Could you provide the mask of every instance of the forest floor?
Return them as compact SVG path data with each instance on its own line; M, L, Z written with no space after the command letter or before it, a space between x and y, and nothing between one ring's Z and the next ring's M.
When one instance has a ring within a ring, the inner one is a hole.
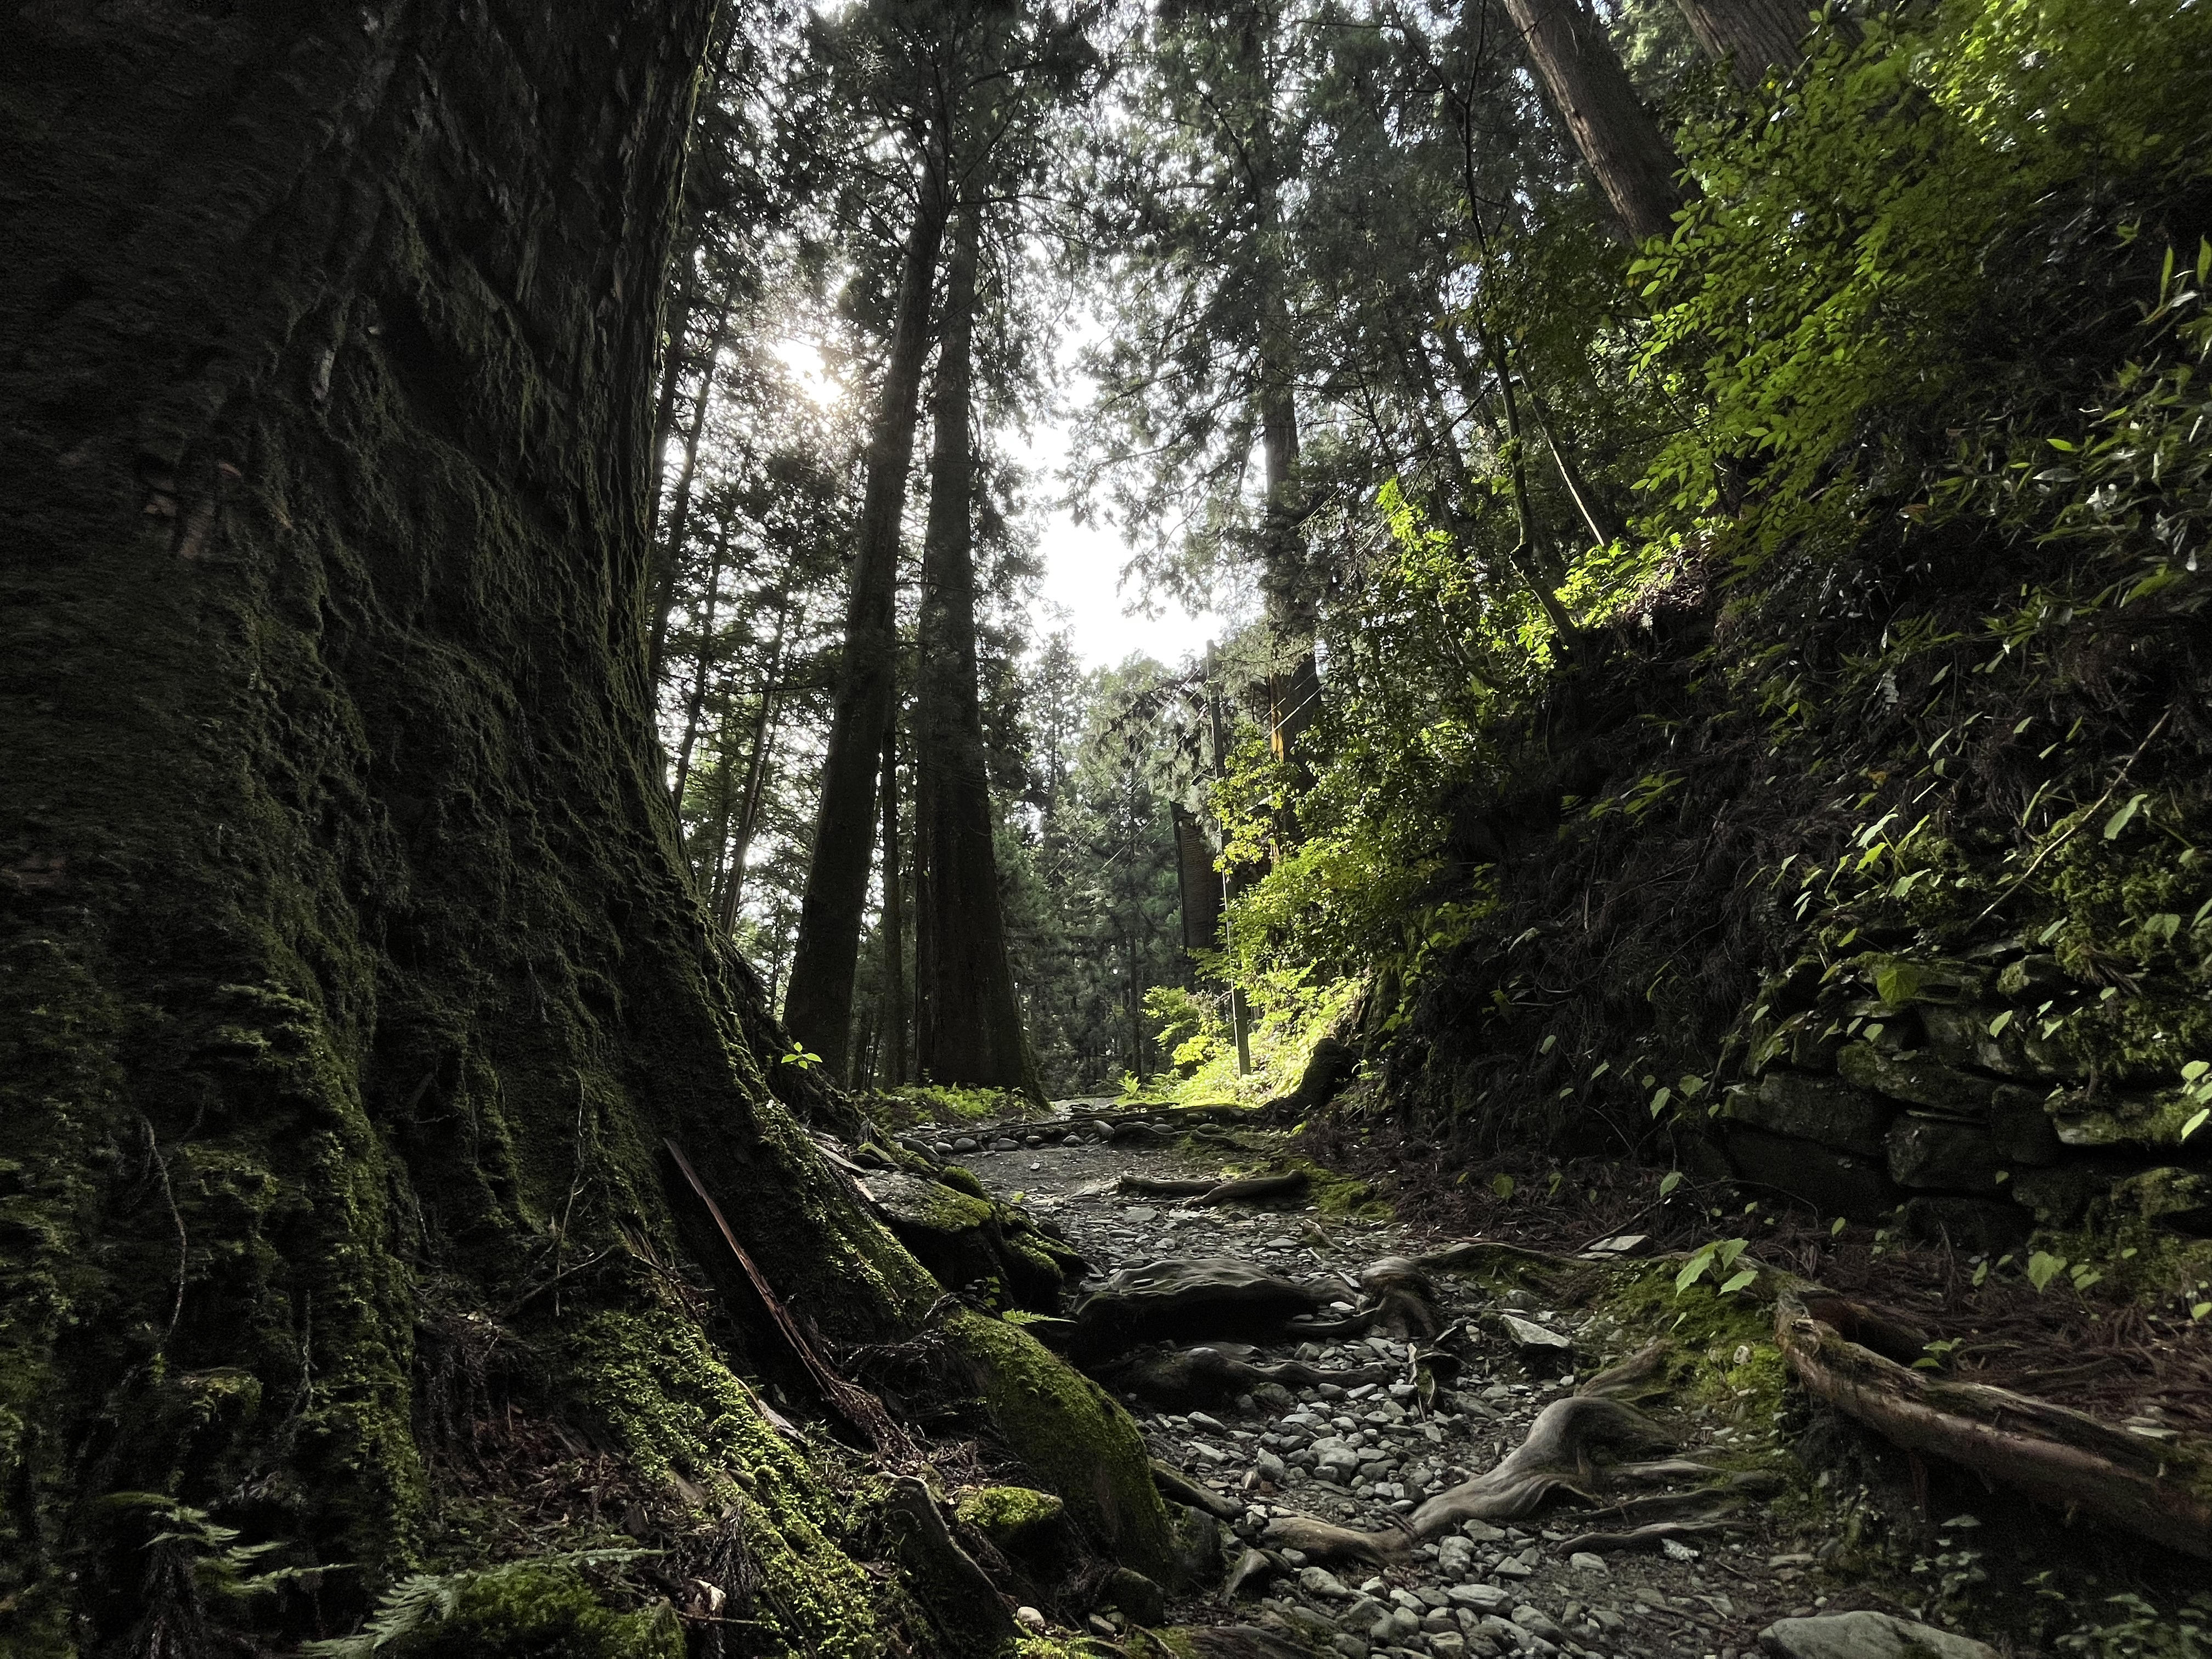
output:
M1778 1501L1748 1504L1729 1516L1726 1530L1599 1554L1577 1547L1576 1510L1555 1501L1516 1526L1471 1522L1429 1542L1389 1553L1389 1565L1309 1562L1294 1549L1273 1552L1284 1568L1238 1587L1178 1601L1170 1611L1178 1624L1259 1626L1310 1647L1358 1656L1567 1652L1583 1659L1740 1659L1782 1620L1826 1620L1858 1608L1913 1616L1871 1583L1830 1569L1846 1513L1814 1493L1828 1482L1797 1461L1779 1393L1773 1387L1672 1395L1644 1404L1684 1455L1759 1480ZM1537 1294L1438 1272L1435 1297L1448 1329L1459 1327L1463 1369L1424 1407L1412 1385L1413 1349L1397 1337L1278 1341L1244 1356L1257 1364L1301 1358L1322 1371L1397 1366L1406 1380L1264 1389L1208 1411L1171 1411L1127 1400L1156 1460L1242 1506L1230 1524L1248 1545L1277 1516L1299 1514L1368 1531L1388 1531L1426 1497L1492 1467L1522 1441L1538 1413L1602 1365L1643 1340L1614 1309L1549 1305ZM1122 1190L1122 1179L1212 1176L1228 1162L1249 1167L1283 1137L1242 1129L1203 1150L1136 1132L1109 1142L1062 1138L1063 1124L1037 1120L962 1129L974 1144L949 1148L996 1195L1055 1225L1100 1276L1161 1258L1231 1257L1305 1283L1341 1282L1348 1302L1360 1267L1385 1255L1416 1255L1445 1241L1414 1218L1383 1219L1380 1205L1331 1216L1311 1193L1272 1205L1199 1207ZM1507 1311L1559 1334L1575 1346L1549 1369L1500 1334ZM1884 1643L1824 1645L1800 1626L1767 1639L1774 1651L1880 1653ZM1302 1462L1349 1444L1361 1462L1325 1480ZM1111 1102L1060 1102L1056 1116ZM1826 1634L1869 1634L1860 1620Z

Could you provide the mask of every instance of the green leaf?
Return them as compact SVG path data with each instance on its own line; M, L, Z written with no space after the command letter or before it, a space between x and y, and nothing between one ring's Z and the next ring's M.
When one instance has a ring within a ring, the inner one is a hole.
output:
M2185 1142L2212 1116L2212 1107L2199 1109L2185 1123L2180 1131L2179 1140Z
M1684 1178L1683 1171L1676 1170L1670 1171L1662 1178L1659 1187L1659 1194L1663 1197L1672 1193Z
M2026 1268L2027 1275L2036 1290L2042 1292L2057 1275L2068 1266L2067 1258L2043 1251L2032 1252Z
M1877 970L1875 976L1875 990L1882 1001L1893 1007L1901 1007L1912 1001L1923 984L1923 974L1917 967L1909 963L1892 963Z
M1992 1037L2001 1035L2014 1018L2014 1011L2008 1009L2002 1012L1989 1024L1988 1033Z
M2147 793L2138 793L2124 805L2112 813L2103 827L2102 838L2107 842L2116 840L2135 817L2142 802L2148 798Z
M1494 1177L1491 1184L1492 1191L1500 1200L1510 1200L1516 1187L1513 1176L1502 1173Z
M1712 1267L1713 1251L1710 1245L1696 1252L1680 1271L1675 1282L1675 1291L1678 1296L1684 1292Z
M1745 1288L1758 1279L1757 1268L1745 1268L1736 1273L1720 1286L1719 1293L1723 1295L1732 1294Z
M1656 1118L1662 1113L1673 1097L1672 1088L1662 1086L1653 1097L1650 1109L1651 1115Z

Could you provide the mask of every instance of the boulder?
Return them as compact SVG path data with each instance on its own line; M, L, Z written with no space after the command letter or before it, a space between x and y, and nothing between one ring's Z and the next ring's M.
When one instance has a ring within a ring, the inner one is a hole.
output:
M2067 1226L2075 1223L2093 1197L2106 1185L2094 1168L2082 1164L2072 1164L2052 1168L2024 1170L2014 1173L2007 1185L2011 1200L2028 1212L2039 1225Z
M1759 1633L1760 1646L1778 1659L2000 1659L1996 1650L1984 1644L1928 1626L1869 1610L1839 1614L1780 1620Z
M1993 1139L1985 1127L1948 1118L1911 1113L1896 1121L1887 1135L1887 1163L1891 1177L1904 1188L1978 1193L1996 1193L2002 1184L1996 1177L2002 1167Z
M1986 1115L1996 1086L1993 1080L1944 1064L1925 1051L1888 1054L1869 1042L1849 1042L1838 1054L1838 1072L1848 1081L1891 1098L1933 1110L1949 1112L1980 1119Z
M1869 1222L1889 1212L1899 1198L1882 1165L1869 1158L1837 1151L1807 1139L1746 1127L1733 1127L1729 1134L1728 1149L1738 1178L1749 1184L1777 1190L1826 1213Z
M2006 1084L1995 1090L1988 1119L2000 1158L2009 1169L2056 1166L2064 1158L2063 1147L2046 1107L2045 1096L2034 1090Z
M2024 1047L2025 1027L2017 1017L1998 1035L1991 1036L1990 1027L2004 1010L1998 1006L1975 1005L1923 1009L1923 1017L1929 1049L1938 1060L1951 1066L1978 1067L2012 1079L2033 1079L2040 1073Z
M1139 1626L1156 1626L1164 1623L1166 1616L1166 1597L1159 1583L1128 1567L1115 1570L1104 1582L1099 1591L1100 1604L1117 1609Z
M1770 1071L1755 1091L1739 1087L1728 1091L1729 1114L1734 1121L1774 1133L1809 1140L1833 1149L1875 1158L1883 1153L1883 1134L1898 1109L1881 1097L1838 1079L1797 1072Z
M1509 1313L1498 1316L1502 1332L1524 1359L1565 1360L1571 1358L1572 1344L1571 1337L1538 1323Z
M2138 1215L2166 1229L2197 1237L2212 1236L2212 1179L2203 1173L2160 1166L2119 1180L2112 1189L2115 1210Z

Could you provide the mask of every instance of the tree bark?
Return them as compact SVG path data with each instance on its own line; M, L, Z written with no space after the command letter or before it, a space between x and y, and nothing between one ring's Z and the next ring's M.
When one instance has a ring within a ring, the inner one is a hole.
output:
M1013 1089L1042 1097L1023 1031L1007 953L994 845L995 827L979 700L973 541L975 465L970 430L973 334L981 213L971 206L960 214L949 271L932 419L931 488L922 573L916 763L916 1047L919 1075L930 1083Z
M1601 27L1580 0L1506 0L1508 10L1535 68L1577 148L1632 237L1638 241L1671 234L1673 216L1688 199L1677 177L1682 167L1670 143L1640 100Z
M498 1437L507 1475L559 1492L582 1436L653 1504L646 1547L684 1547L757 1485L779 1497L744 1512L769 1645L811 1647L837 1622L928 1652L884 1623L843 1509L769 1422L739 1368L810 1415L817 1385L661 1147L682 1144L778 1297L840 1343L911 1337L940 1295L763 1086L757 983L710 934L681 863L643 680L655 325L690 100L711 6L586 1L502 27L471 0L361 8L33 7L12 13L0 76L11 143L0 242L0 475L16 535L0 586L0 1150L9 1182L0 1254L0 1650L28 1656L112 1650L172 1615L256 1626L210 1650L282 1650L345 1630L439 1538L544 1553L604 1541L596 1522L491 1531L450 1449ZM1165 1528L1134 1432L1107 1418L1014 1326L963 1320L949 1335L994 1380L1018 1373L1059 1429L1007 1412L1006 1436L1134 1472L1110 1516L1071 1474L1064 1491L1165 1571ZM258 1568L345 1562L318 1587L196 1608L191 1571L149 1577L144 1543L161 1519L99 1500L145 1486L278 1548Z
M848 597L844 650L823 766L823 784L785 1006L785 1022L796 1039L822 1056L834 1075L843 1074L848 1051L860 927L875 832L873 807L881 738L895 697L896 573L936 265L949 210L946 145L942 128L922 169L915 216L908 238L879 407L869 443L863 506Z
M907 1082L905 1063L908 1045L908 997L904 969L906 930L900 852L896 719L886 725L882 756L882 781L880 792L881 865L884 896L881 927L884 957L884 1014L881 1027L885 1059L878 1073L886 1086L897 1087Z
M1678 0L1678 4L1701 48L1714 60L1727 63L1734 82L1743 91L1756 89L1770 69L1790 69L1802 61L1804 40L1811 31L1810 6L1802 0Z

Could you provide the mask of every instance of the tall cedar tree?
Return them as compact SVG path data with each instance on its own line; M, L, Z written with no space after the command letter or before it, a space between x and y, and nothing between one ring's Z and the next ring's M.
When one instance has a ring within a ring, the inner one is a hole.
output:
M1770 68L1793 66L1802 60L1804 40L1811 29L1810 8L1802 0L1678 0L1680 10L1702 49L1716 60L1728 62L1735 84L1746 91L1757 88Z
M896 700L896 578L938 258L952 201L952 139L957 76L975 70L960 60L963 40L956 30L925 35L933 16L924 14L899 34L912 55L903 82L915 144L913 212L906 234L891 336L866 457L864 500L848 597L845 635L798 938L784 1007L784 1020L796 1040L820 1055L835 1076L847 1072L854 992L877 816L874 811L883 739Z
M1581 0L1506 0L1507 9L1559 115L1627 232L1638 241L1669 234L1674 215L1688 199L1680 181L1680 161L1652 114L1643 104L1601 24Z
M659 290L708 3L580 2L514 30L487 27L476 6L431 3L374 11L40 7L18 16L0 66L12 178L0 267L0 474L19 529L0 604L0 1163L11 1179L0 1273L0 1648L15 1655L158 1649L197 1595L188 1562L152 1602L143 1541L96 1495L147 1484L286 1543L282 1562L349 1562L319 1592L262 1603L278 1646L354 1617L447 1518L433 1447L436 1332L513 1332L541 1385L629 1450L622 1425L699 1418L684 1379L713 1372L761 1447L780 1443L716 1354L812 1397L758 1297L661 1150L680 1142L775 1291L840 1342L895 1341L917 1332L941 1291L826 1168L757 1064L774 1041L748 969L714 941L682 867L647 709L645 507ZM1133 1431L1034 1375L1056 1363L1010 1325L945 1325L974 1363L1019 1366L1039 1449L1095 1448L1062 1492L1152 1572L1167 1572L1164 1527ZM807 1592L860 1576L831 1541L763 1509L747 1516L749 1560L810 1563ZM728 1312L713 1339L639 1259L677 1262ZM768 1067L812 1110L831 1109L799 1067ZM1102 1506L1092 1480L1110 1462L1138 1472Z
M977 204L960 211L948 276L932 418L933 441L922 577L915 765L916 884L916 1052L921 1078L932 1083L1017 1089L1042 1098L1023 1030L1007 952L994 844L995 813L991 797L978 684L974 540L976 460L971 432L974 330L982 207Z

